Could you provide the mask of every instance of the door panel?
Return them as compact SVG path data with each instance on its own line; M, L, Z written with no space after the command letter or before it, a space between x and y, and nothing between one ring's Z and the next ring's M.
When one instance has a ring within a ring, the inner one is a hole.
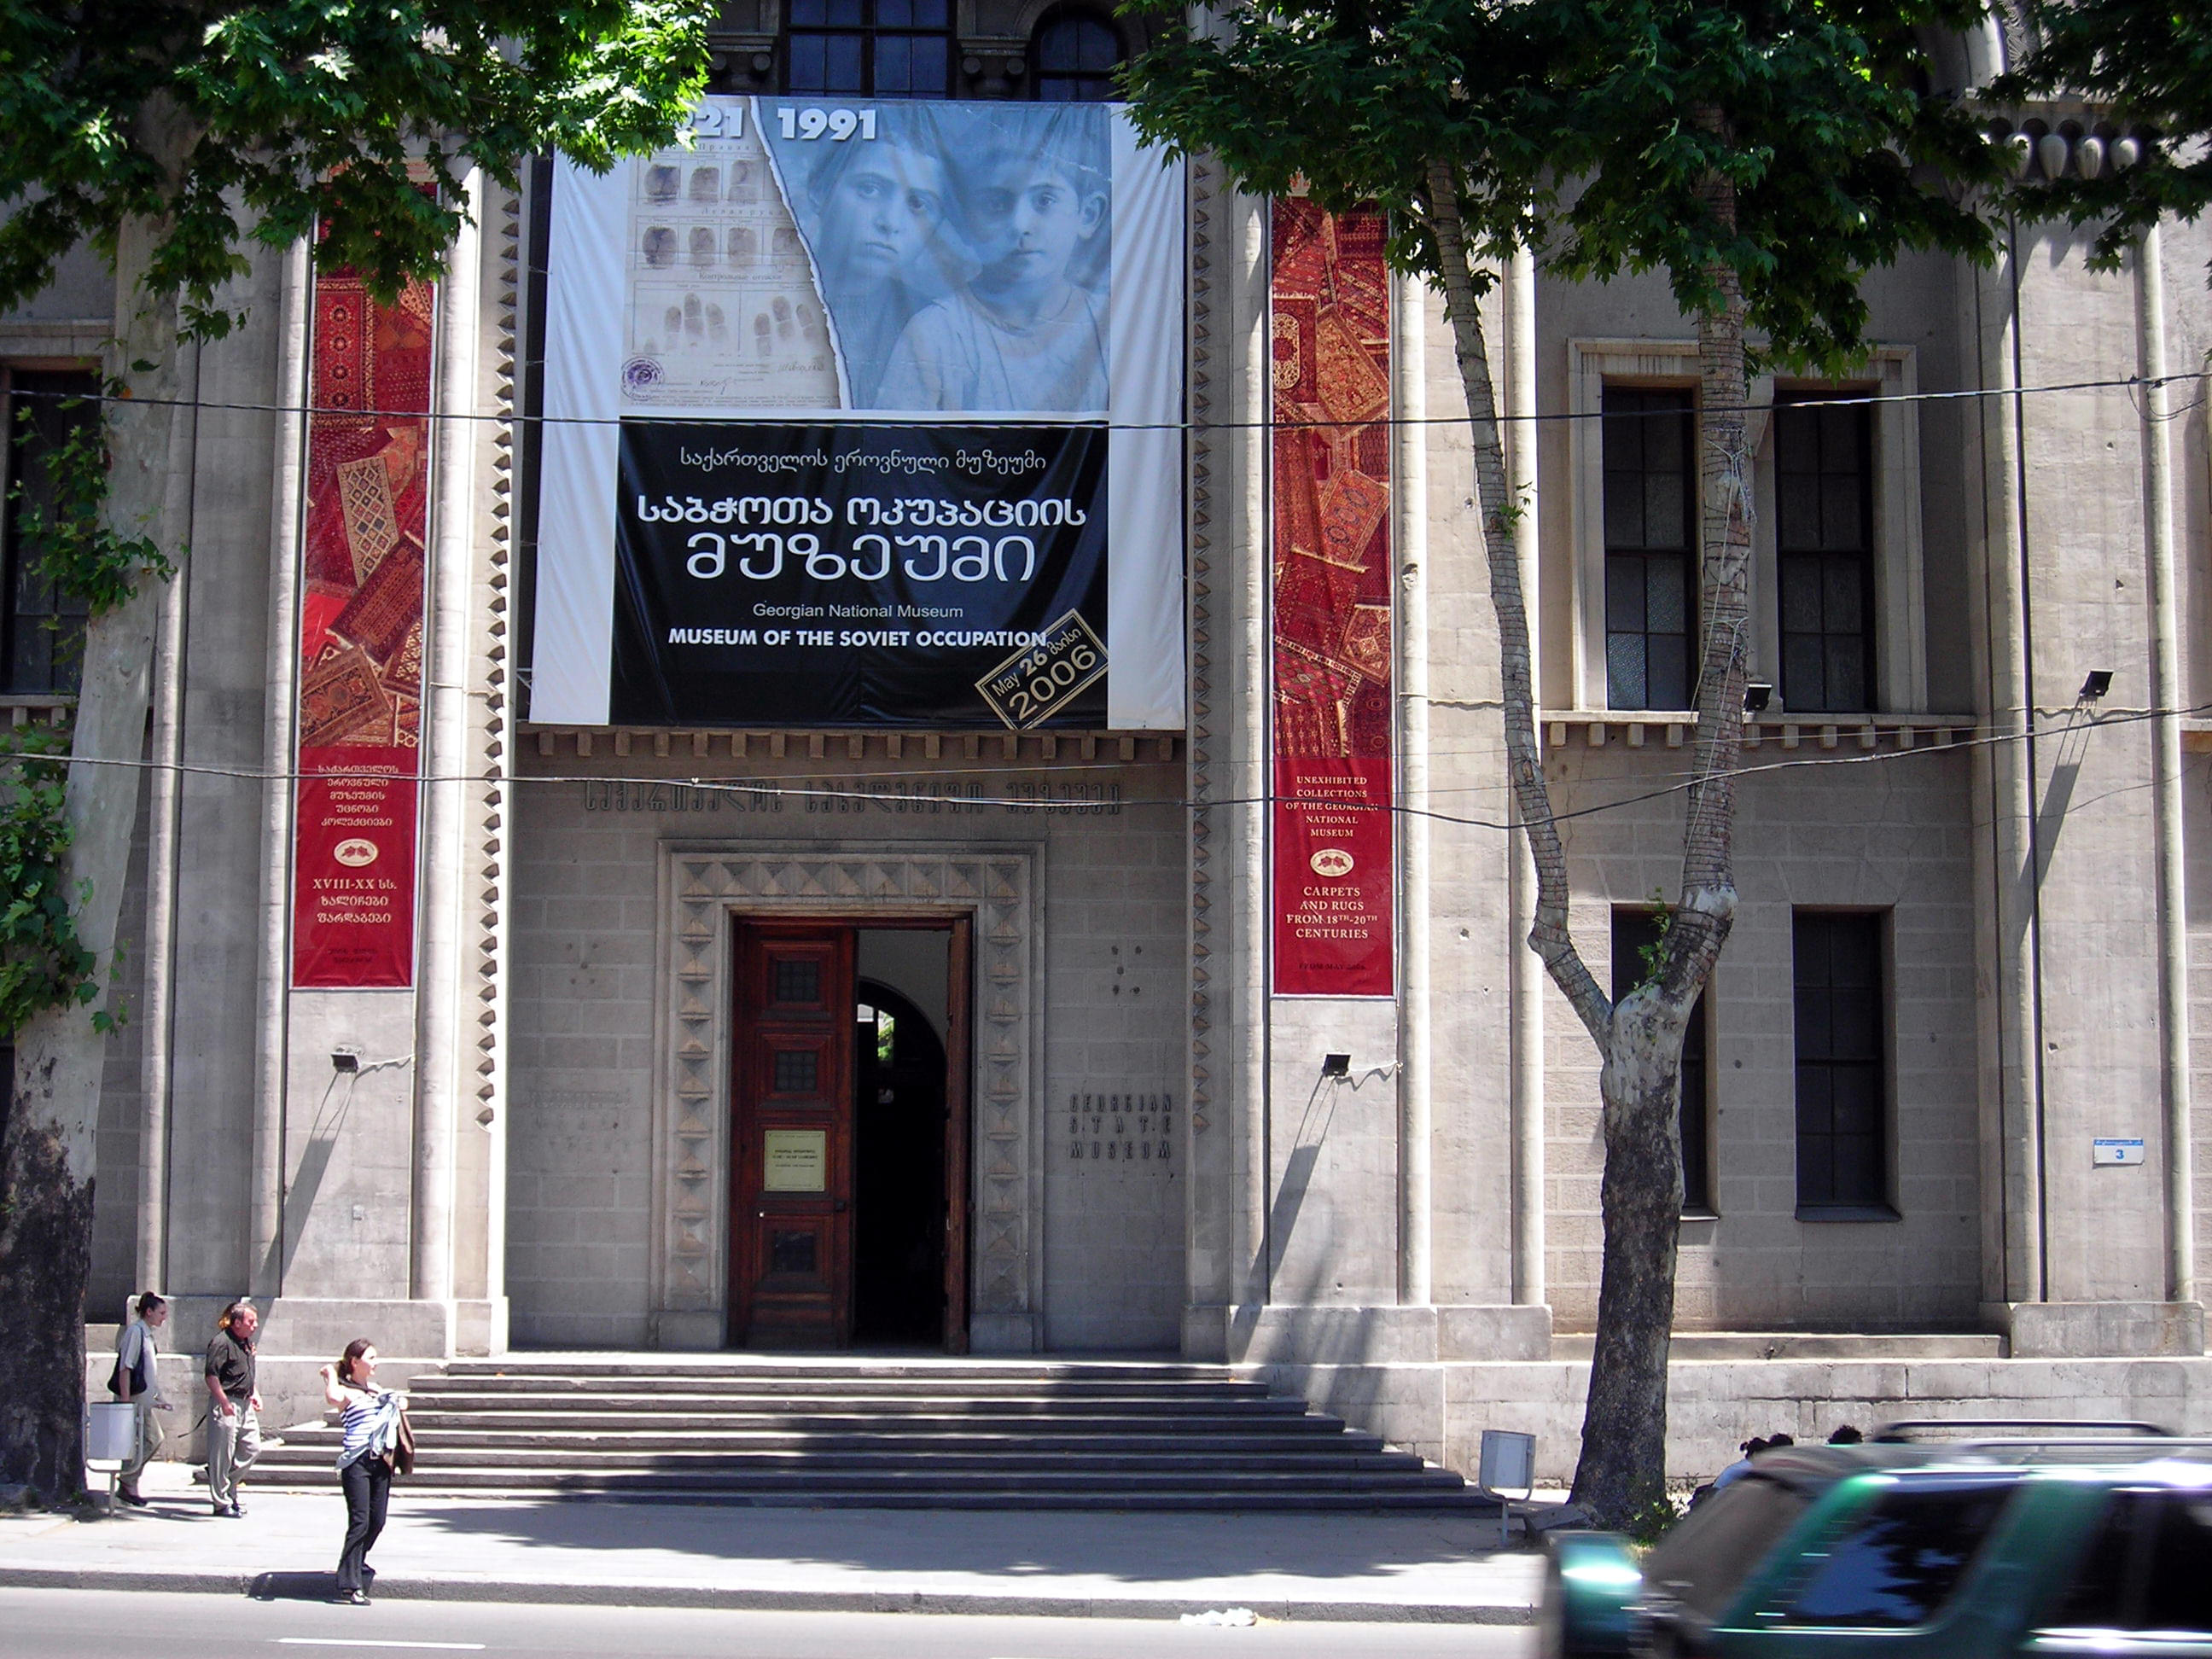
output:
M746 1346L842 1347L850 1345L854 934L851 927L823 924L739 923L736 939L738 1002L733 1024L730 1329L732 1341Z
M962 915L952 926L948 966L948 1026L945 1132L945 1346L948 1352L963 1355L969 1352L968 1280L970 1222L969 1169L970 976L972 973L972 918Z

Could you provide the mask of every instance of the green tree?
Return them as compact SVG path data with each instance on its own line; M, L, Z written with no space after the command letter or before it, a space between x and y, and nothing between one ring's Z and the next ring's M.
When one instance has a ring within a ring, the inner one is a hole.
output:
M1478 515L1498 628L1509 779L1538 876L1530 943L1599 1049L1603 1104L1602 1263L1596 1341L1573 1497L1603 1524L1636 1526L1663 1499L1667 1367L1681 1182L1678 1114L1681 1048L1689 1014L1730 929L1736 902L1732 841L1746 674L1750 547L1750 376L1759 361L1838 374L1863 358L1863 274L1913 247L1985 256L1987 228L1952 187L1995 177L1986 140L1954 102L1923 92L1930 35L1977 19L1982 0L1272 0L1204 27L1165 20L1162 40L1127 72L1139 126L1182 150L1215 152L1243 189L1279 194L1299 177L1332 210L1373 202L1392 216L1394 258L1442 290L1468 405ZM1686 794L1682 877L1655 972L1616 1003L1604 994L1570 932L1568 868L1536 743L1528 629L1489 354L1478 304L1500 261L1523 247L1571 277L1662 271L1698 336L1701 611L1695 781Z
M1995 100L2023 100L2054 94L2071 94L2106 107L2123 124L2150 129L2155 139L2133 166L2106 165L2093 179L2076 173L2015 191L2013 204L2033 218L2063 216L2076 226L2094 222L2100 227L2091 260L2094 269L2117 270L2129 246L2166 215L2193 222L2212 201L2212 8L2188 0L2029 0L2026 10L2036 40L2025 61L1989 88Z
M0 307L17 305L47 285L61 257L89 242L114 273L117 332L105 368L111 391L100 529L112 547L173 547L165 508L181 401L179 340L219 337L238 324L224 293L255 248L283 249L319 229L321 264L358 267L387 298L409 278L433 275L471 207L470 181L479 175L515 188L520 158L551 149L594 169L667 141L705 80L706 0L0 0ZM89 1254L103 1036L83 1010L96 991L85 975L20 1024L15 1101L0 1154L0 1482L70 1494L81 1482L83 1300ZM122 570L122 593L88 624L57 856L76 939L97 963L112 951L135 811L159 595L142 564ZM52 877L36 895L11 890L14 904L52 900Z

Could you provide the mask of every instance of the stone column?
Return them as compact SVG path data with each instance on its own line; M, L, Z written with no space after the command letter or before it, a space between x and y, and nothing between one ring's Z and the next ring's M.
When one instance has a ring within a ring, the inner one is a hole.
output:
M263 768L261 931L259 957L260 1037L252 1147L248 1284L255 1296L270 1298L281 1293L287 1052L289 1016L289 909L292 869L294 793L291 775L295 753L299 656L298 597L305 500L313 280L310 243L302 238L283 255L278 319L278 403L273 461Z
M439 290L429 604L422 726L426 803L422 842L416 1011L416 1090L413 1135L410 1297L451 1307L455 1293L454 1222L456 1145L463 1091L465 1031L462 893L470 758L468 686L476 443L477 381L480 230L470 222L455 240ZM481 196L482 177L473 173L463 182L472 203Z

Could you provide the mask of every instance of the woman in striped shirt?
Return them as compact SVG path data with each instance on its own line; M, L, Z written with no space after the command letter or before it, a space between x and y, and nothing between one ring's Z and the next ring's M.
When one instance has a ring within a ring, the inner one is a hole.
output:
M365 1559L384 1527L405 1395L375 1387L376 1348L366 1337L349 1342L340 1361L322 1370L327 1404L339 1410L342 1442L337 1462L347 1507L348 1526L337 1570L338 1599L353 1605L367 1605L366 1583L374 1577Z

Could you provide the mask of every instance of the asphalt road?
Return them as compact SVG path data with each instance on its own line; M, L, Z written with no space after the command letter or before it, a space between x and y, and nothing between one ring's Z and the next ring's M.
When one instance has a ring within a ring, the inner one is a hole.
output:
M458 1655L611 1655L624 1659L1113 1659L1138 1653L1172 1659L1316 1659L1376 1656L1413 1659L1531 1659L1535 1635L1527 1627L1315 1623L1263 1624L1247 1628L1196 1627L1156 1620L732 1612L703 1610L392 1601L359 1608L313 1602L137 1592L0 1589L0 1656L62 1659L299 1659Z

